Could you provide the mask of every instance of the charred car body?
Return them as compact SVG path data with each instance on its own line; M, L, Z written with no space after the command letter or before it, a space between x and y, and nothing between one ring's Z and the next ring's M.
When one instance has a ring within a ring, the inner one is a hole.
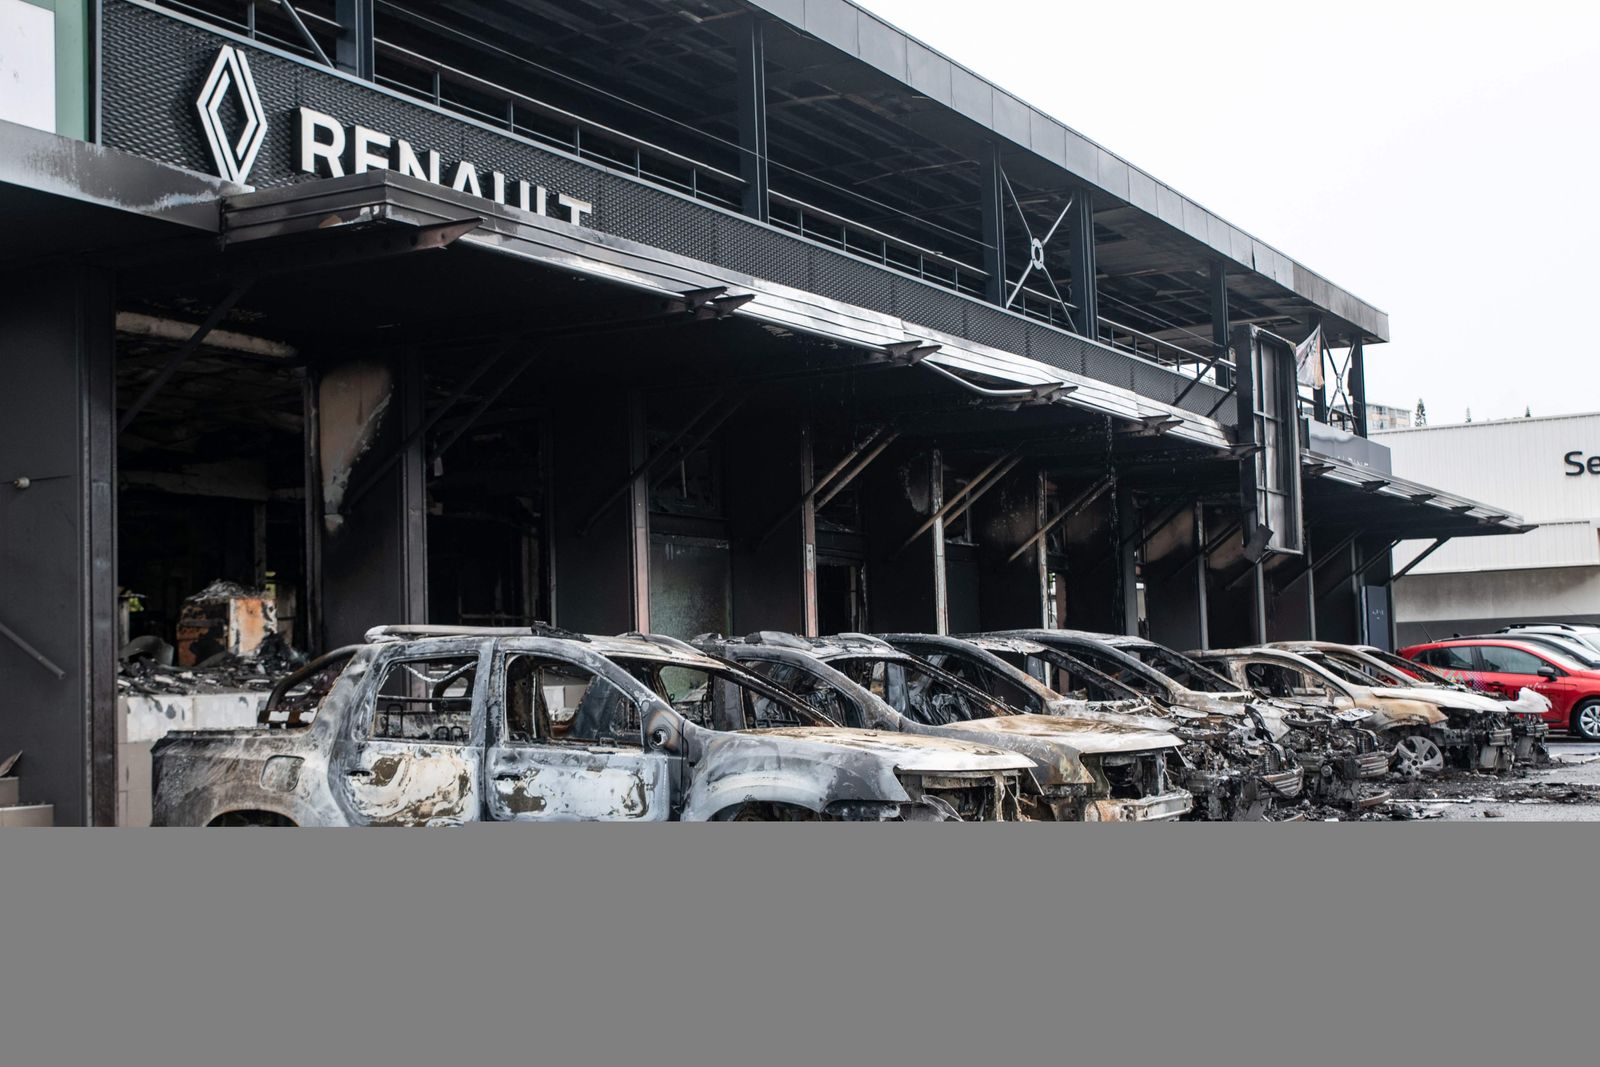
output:
M1098 676L1150 701L1155 710L1184 742L1186 773L1180 783L1195 796L1197 815L1213 820L1249 820L1266 818L1279 801L1298 798L1304 786L1303 772L1292 750L1284 743L1289 730L1280 712L1179 654L1141 638L1042 629L1010 631L979 636L1027 639L1061 654L1062 667L1051 666L1045 657L1032 657L1028 673L1056 673L1071 669L1076 677ZM1046 685L1070 691L1077 683L1071 680Z
M1321 661L1280 647L1261 647L1205 652L1205 661L1241 685L1256 687L1273 700L1331 712L1352 711L1371 712L1364 722L1380 736L1390 751L1390 770L1404 778L1438 775L1448 769L1508 770L1513 759L1510 727L1502 713L1486 712L1454 698L1461 695L1373 685L1374 680L1324 657Z
M486 820L942 820L1015 818L1020 774L1031 764L1014 753L950 739L847 729L763 679L676 642L635 637L595 638L544 629L380 627L368 633L368 643L333 652L279 682L254 729L173 732L155 746L155 821L158 825L447 824Z
M1027 709L1062 714L1126 716L1141 711L1148 717L1152 706L1125 686L1068 654L1024 637L995 635L958 638L929 635L885 635L888 640L983 688L1007 686L1010 692L1033 686L1017 697ZM1389 798L1387 793L1366 784L1387 774L1389 765L1388 749L1381 747L1375 734L1360 725L1364 715L1347 712L1317 713L1294 706L1284 709L1284 723L1290 728L1283 740L1300 765L1309 790L1320 799L1359 810L1377 806ZM1064 694L1046 686L1043 677L1066 690Z
M1113 717L1075 719L1025 713L878 638L857 633L810 639L785 633L761 632L737 640L709 634L696 639L697 647L745 667L797 693L829 716L850 725L914 735L956 738L1013 751L1031 760L1031 774L1023 781L1022 810L1032 818L1060 821L1151 821L1176 819L1192 809L1192 796L1169 779L1169 765L1181 743L1159 720L1121 721Z
M1512 732L1514 762L1523 765L1538 765L1550 762L1547 742L1549 727L1544 717L1550 709L1550 701L1535 691L1524 689L1513 699L1482 692L1460 681L1450 679L1423 665L1414 663L1372 646L1353 646L1327 642L1275 642L1274 646L1300 652L1313 660L1330 659L1370 677L1375 684L1397 688L1418 689L1431 693L1443 690L1473 698L1472 703L1483 710L1504 712Z

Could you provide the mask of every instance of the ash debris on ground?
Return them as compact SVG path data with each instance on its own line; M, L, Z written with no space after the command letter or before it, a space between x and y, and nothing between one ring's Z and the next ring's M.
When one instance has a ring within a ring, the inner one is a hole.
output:
M1589 754L1556 755L1550 765L1507 778L1484 774L1464 774L1431 781L1405 782L1394 786L1386 817L1393 820L1484 818L1506 818L1521 807L1600 807L1600 781L1587 765L1596 763L1600 756Z

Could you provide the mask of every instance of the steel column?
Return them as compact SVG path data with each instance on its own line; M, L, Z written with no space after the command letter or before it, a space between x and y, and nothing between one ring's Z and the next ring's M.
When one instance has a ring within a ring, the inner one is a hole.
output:
M1364 351L1363 340L1359 336L1352 342L1349 359L1350 377L1348 385L1355 423L1355 432L1362 437L1368 437L1369 427L1365 388Z
M999 144L990 142L980 160L980 218L983 248L983 267L987 275L985 283L985 299L1001 305L1006 301L1005 283L1006 267L1004 198L1004 181Z
M649 509L650 484L646 478L636 478L630 484L628 493L630 521L629 541L632 581L632 625L636 631L650 632L650 574ZM629 431L629 463L635 470L646 461L648 450L648 429L646 397L642 390L632 389L627 396Z
M335 15L339 28L335 54L337 68L369 81L375 78L374 20L374 0L336 0Z
M401 579L402 583L401 621L420 624L428 622L427 590L428 586L426 471L424 440L419 430L426 418L426 387L423 356L414 347L401 352L398 362L398 380L401 432L410 443L402 450L400 464Z
M813 442L815 433L808 419L801 427L800 450L800 465L802 500L801 512L802 546L802 608L805 636L818 636L820 627L818 595L816 513L813 495L815 487Z
M737 109L740 155L740 175L743 180L742 209L747 216L766 222L770 215L767 119L767 97L764 31L764 19L756 15L744 17L742 30L736 43L738 72Z
M948 577L946 562L944 528L943 521L935 521L932 527L932 543L935 617L935 632L942 635L949 633ZM944 466L941 449L934 449L930 455L929 469L930 483L930 503L937 516L943 509Z
M117 820L116 655L117 650L114 289L111 277L87 269L7 275L0 287L0 360L15 370L0 401L0 571L5 581L0 613L9 636L0 639L0 674L5 690L0 760L22 750L19 774L22 803L52 803L58 825L113 825Z
M1077 190L1070 209L1069 260L1071 299L1078 309L1077 322L1080 333L1093 339L1098 336L1097 268L1096 263L1092 196L1087 188Z
M1213 355L1226 352L1229 345L1229 305L1226 266L1222 259L1214 259L1210 265L1208 274L1210 311L1212 326ZM1228 367L1218 367L1216 377L1218 386L1224 389L1232 387L1233 373Z
M1202 553L1195 561L1198 622L1200 640L1199 647L1205 649L1210 647L1208 561L1203 553L1203 549L1206 544L1206 533L1204 517L1204 503L1197 502L1194 506L1194 520L1195 544L1202 547Z

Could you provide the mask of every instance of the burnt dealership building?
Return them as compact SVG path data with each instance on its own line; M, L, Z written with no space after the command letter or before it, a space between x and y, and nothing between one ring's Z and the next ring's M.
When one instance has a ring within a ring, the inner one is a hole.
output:
M24 751L23 800L54 804L58 823L115 823L119 816L119 648L145 634L171 640L183 600L218 579L269 591L287 641L310 653L348 644L382 622L530 624L538 619L583 632L960 631L1046 625L1147 634L1181 649L1313 636L1389 644L1393 544L1524 530L1520 517L1402 477L1366 433L1364 361L1388 335L1388 316L1043 113L845 0L504 0L446 5L382 0L0 0L0 17L48 38L56 63L8 81L0 135L0 349L8 384L0 394L0 748ZM1281 167L1268 144L1223 145L1220 167ZM1310 337L1310 371L1297 371L1295 348Z

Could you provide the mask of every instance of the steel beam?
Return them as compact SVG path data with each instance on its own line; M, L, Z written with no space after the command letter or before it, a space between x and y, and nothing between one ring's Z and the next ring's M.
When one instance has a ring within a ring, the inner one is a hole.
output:
M192 334L172 353L167 362L120 418L117 425L118 435L124 432L203 342L208 334L220 323L250 288L255 279L246 277L236 282L233 287L196 328Z
M335 68L335 64L330 59L305 24L291 0L277 0L279 6L284 12L304 42L310 49L320 63L331 68Z
M1328 583L1330 587L1335 587L1347 581L1357 579L1368 570L1386 557L1400 541L1396 540L1391 540L1384 552L1375 554L1363 563L1355 564L1335 581ZM1351 547L1353 553L1355 546L1353 541Z
M899 433L880 426L872 432L864 442L849 451L836 465L763 533L756 541L757 546L763 544L773 536L796 514L806 507L820 510L857 477L898 438Z
M1404 566L1401 570L1391 575L1387 584L1391 585L1400 578L1410 573L1414 568L1439 549L1443 547L1451 538L1446 536L1437 539L1429 547L1425 549Z
M1109 475L1092 484L1053 515L1042 522L1039 529L1007 558L1007 563L1014 562L1030 549L1041 542L1060 523L1080 513L1112 487L1115 481Z
M718 392L714 394L682 425L677 433L663 446L640 460L606 497L591 512L578 529L579 535L584 536L592 529L596 521L613 505L627 495L635 484L655 471L669 454L674 453L685 439L726 400L726 394ZM731 406L721 417L712 421L711 432L721 425L732 412ZM698 443L682 453L691 454Z
M996 485L1025 458L1020 450L1015 450L997 458L980 472L977 476L947 501L938 506L932 515L919 526L888 558L893 559L905 551L924 533L937 526L941 528L946 522L964 512Z

